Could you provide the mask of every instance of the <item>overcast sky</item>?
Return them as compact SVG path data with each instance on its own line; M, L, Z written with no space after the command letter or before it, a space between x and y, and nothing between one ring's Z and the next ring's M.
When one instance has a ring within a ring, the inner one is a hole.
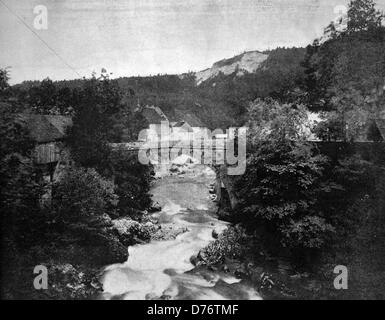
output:
M201 70L211 66L214 62L224 58L228 58L247 50L263 50L280 46L305 46L321 35L324 27L335 17L334 8L339 5L346 5L349 0L48 0L0 0L0 67L11 66L11 83L50 77L52 79L69 79L88 76L104 67L116 77L121 76L159 74L170 74ZM36 5L45 5L48 10L48 30L36 30L33 23L36 16L32 11ZM384 9L385 0L378 0L379 6ZM13 14L6 8L4 4L10 8ZM16 17L21 17L25 24ZM39 38L44 40L45 44Z

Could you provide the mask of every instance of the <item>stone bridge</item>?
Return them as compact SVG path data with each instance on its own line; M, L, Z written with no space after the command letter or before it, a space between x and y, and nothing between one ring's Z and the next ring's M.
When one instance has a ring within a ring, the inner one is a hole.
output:
M234 141L227 141L224 139L206 139L201 141L183 140L169 140L149 141L143 142L139 141L126 143L117 143L111 144L113 149L122 149L133 153L137 153L139 161L144 164L153 163L160 163L167 164L172 162L176 158L181 155L187 155L198 161L198 163L210 166L220 165L226 163L226 160L231 158L232 162L234 162Z
M198 141L186 141L176 140L174 141L168 140L156 142L136 142L112 144L113 149L122 149L137 154L139 160L145 160L149 163L158 164L171 164L174 159L181 155L187 155L198 161L198 163L205 165L213 169L216 174L215 187L216 200L219 206L219 212L226 212L222 209L230 206L235 207L236 203L236 199L233 195L232 179L226 175L227 163L229 159L234 164L238 158L234 156L234 141L227 142L224 140L213 139L205 140L202 144Z

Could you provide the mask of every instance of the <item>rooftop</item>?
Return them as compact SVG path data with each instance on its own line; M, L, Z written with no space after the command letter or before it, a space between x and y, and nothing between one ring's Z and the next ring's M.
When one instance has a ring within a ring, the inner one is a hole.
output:
M48 115L26 114L20 114L18 118L24 122L29 132L32 139L39 143L45 143L52 142L64 139L66 132L66 128L72 125L72 120L70 117L58 115Z

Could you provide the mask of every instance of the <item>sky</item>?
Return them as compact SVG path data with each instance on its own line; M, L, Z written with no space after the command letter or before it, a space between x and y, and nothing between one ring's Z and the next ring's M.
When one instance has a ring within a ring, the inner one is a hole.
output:
M305 46L321 35L324 29L337 15L338 7L347 6L348 0L16 0L0 0L0 67L10 67L11 83L17 83L27 80L40 80L48 77L55 80L89 77L94 71L98 73L103 68L112 73L112 77L163 74L178 74L190 71L197 71L210 67L214 62L250 50L264 50L279 47ZM34 13L34 7L41 5L47 8L47 29L36 29L34 22L39 13ZM379 8L385 9L385 0L378 0Z

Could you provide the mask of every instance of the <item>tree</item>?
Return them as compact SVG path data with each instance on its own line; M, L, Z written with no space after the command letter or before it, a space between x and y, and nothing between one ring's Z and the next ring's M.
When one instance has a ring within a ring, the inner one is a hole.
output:
M312 145L300 138L301 134L298 130L301 123L300 113L295 109L272 101L266 102L259 101L256 108L249 109L251 122L257 118L257 124L267 120L270 124L262 140L259 135L255 138L252 129L248 149L253 151L247 157L246 173L239 180L236 186L238 197L242 199L239 210L243 213L239 218L250 228L258 226L263 226L279 240L282 245L291 248L308 248L313 249L323 247L328 236L334 231L321 212L317 210L317 194L321 186L321 179L326 160L323 156L318 154Z
M28 90L27 97L27 102L33 111L40 114L53 114L57 113L56 96L57 92L57 88L55 84L48 78L42 81L39 86L35 86Z
M114 84L107 76L103 75L99 78L93 77L85 82L83 88L79 93L79 103L75 107L75 114L73 118L73 126L69 129L67 141L71 149L72 155L74 159L80 166L94 168L103 175L109 170L109 164L107 160L110 152L109 142L111 141L111 136L113 125L113 116L118 113L120 109L121 95L118 87L115 82Z
M151 168L140 164L136 155L131 155L124 150L115 150L111 147L110 142L119 142L126 130L130 128L129 120L131 115L127 110L122 100L121 92L116 82L111 81L108 77L102 75L100 78L92 78L84 83L84 87L80 94L80 103L75 109L75 114L73 118L73 125L69 132L68 143L71 149L72 156L77 164L86 168L93 168L105 178L112 180L116 185L116 192L119 197L118 206L119 214L123 215L147 209L151 204L151 199L148 194L151 177Z
M347 32L357 32L370 29L375 28L381 27L383 17L384 17L383 13L375 9L376 3L372 0L352 0L349 6L348 15Z
M13 106L6 104L1 104L0 113L0 176L1 196L0 200L1 214L2 236L19 245L27 246L39 240L38 234L45 234L40 232L44 227L44 214L40 208L40 199L44 192L44 185L40 171L33 162L32 155L34 144L24 126L17 118L17 114L13 113Z
M341 124L341 129L336 131L343 131L344 140L354 140L362 138L367 124L374 118L380 117L384 110L385 97L383 93L385 84L385 57L383 53L385 49L385 29L382 25L382 14L376 10L374 2L370 0L355 0L350 3L348 14L348 25L346 30L336 32L334 36L328 37L326 33L325 41L316 41L313 46L308 47L304 64L306 76L304 89L307 93L307 102L314 111L320 110L330 112L330 125Z
M8 85L9 77L9 72L7 68L0 68L0 97L2 96L7 88L9 88L9 83Z
M297 139L304 140L307 136L306 130L307 122L307 109L302 105L282 104L271 98L266 98L265 100L257 99L249 104L247 116L248 120L247 125L248 127L249 139L251 143L256 143L262 140L274 138L279 140L282 139Z
M322 121L316 125L313 131L318 138L324 141L344 141L345 137L345 131L343 130L343 126L344 124L337 113L334 117L331 112L325 121Z
M111 171L108 175L114 178L114 182L116 186L116 194L119 196L118 209L120 215L130 215L138 213L142 210L148 209L152 203L151 197L148 193L150 189L150 183L152 180L152 168L146 165L140 164L136 154L130 154L130 152L123 149L119 149L111 152L109 159L111 166Z

